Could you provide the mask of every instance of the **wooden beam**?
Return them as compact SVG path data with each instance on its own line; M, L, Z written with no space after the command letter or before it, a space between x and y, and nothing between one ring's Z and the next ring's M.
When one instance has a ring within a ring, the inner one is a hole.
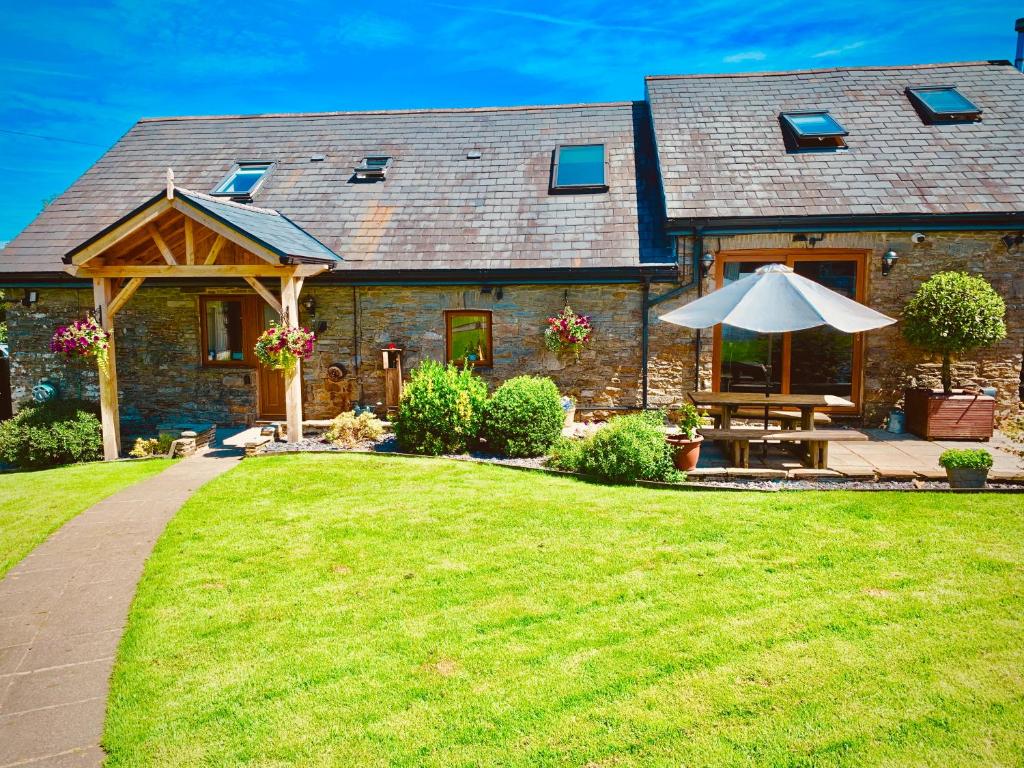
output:
M102 328L109 334L106 370L99 370L101 419L104 454L104 460L115 460L119 458L120 450L120 431L116 365L116 346L114 336L113 314L110 310L112 295L112 278L94 278L93 283L95 308Z
M194 233L193 228L193 223L192 219L186 217L184 221L185 250L186 264L191 265L195 263Z
M287 437L289 442L299 442L302 438L302 395L301 362L297 362L293 369L284 373L285 386ZM281 290L282 322L290 327L298 327L298 298L296 282L294 277L281 278Z
M128 282L116 295L109 303L107 311L112 317L123 307L145 280L143 277L133 277Z
M158 230L154 224L148 224L147 230L167 264L173 266L177 265L177 261Z
M293 276L304 267L257 265L160 265L138 266L122 266L80 267L70 266L65 268L66 272L77 277L114 277L173 278L241 278L246 276L283 278Z
M100 254L113 245L134 233L154 220L167 211L171 209L171 202L164 198L157 201L150 207L114 228L76 254L72 259L73 264L83 264Z
M304 276L299 276L297 273L295 281L295 297L297 302L299 298L304 284Z
M280 264L280 255L264 247L214 218L176 197L171 203L172 207L201 225L235 243L247 251L271 264Z
M244 280L250 285L257 294L261 296L274 311L280 316L283 312L283 308L281 303L273 294L273 293L264 286L254 277L248 276L244 276Z
M223 236L218 234L211 245L208 253L204 261L204 265L213 265L221 250L227 241Z

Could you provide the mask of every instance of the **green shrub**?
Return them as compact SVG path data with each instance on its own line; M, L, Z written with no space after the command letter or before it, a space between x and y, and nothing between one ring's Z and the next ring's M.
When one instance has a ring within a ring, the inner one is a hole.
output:
M546 465L554 469L570 472L579 472L584 452L591 438L583 439L562 437L560 436L551 447Z
M333 444L345 447L353 447L365 442L374 442L380 439L384 433L384 423L370 411L364 411L357 415L352 411L340 413L331 423L325 434L325 439Z
M693 403L685 402L678 409L669 415L669 420L680 428L681 432L686 435L688 439L693 440L697 436L697 432L700 427L704 425L707 419L696 407Z
M558 444L549 464L556 468L576 471L615 483L626 483L639 480L676 481L682 477L673 465L671 448L659 426L663 423L663 413L653 412L611 418L608 425L586 440L578 441L578 447L563 443Z
M565 422L565 415L557 387L551 379L543 377L520 376L507 381L498 388L486 405L483 420L482 435L491 451L513 457L530 457L542 455L548 451L560 435Z
M96 460L102 457L102 431L94 404L76 400L56 400L41 405L25 404L13 418L0 423L0 461L24 468L38 468L78 462Z
M395 435L403 451L433 455L465 452L476 445L487 397L487 384L467 367L460 369L451 364L445 365L426 359L412 371L394 420Z
M910 343L942 357L941 375L944 392L948 393L952 390L951 356L992 344L1006 337L1005 302L984 278L956 272L943 272L934 275L921 285L916 293L905 306L900 321L901 332Z
M939 458L939 465L947 469L974 469L978 470L989 469L993 466L993 457L986 449L951 449L943 452Z

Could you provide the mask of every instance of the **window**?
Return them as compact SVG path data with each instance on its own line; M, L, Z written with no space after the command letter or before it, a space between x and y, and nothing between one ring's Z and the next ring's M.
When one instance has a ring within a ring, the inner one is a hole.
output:
M246 303L243 297L227 299L202 298L201 316L203 349L203 361L205 365L230 364L236 365L247 363L244 315Z
M831 150L847 147L844 138L849 133L826 111L807 111L803 112L786 112L779 114L787 147L791 150Z
M446 350L448 360L459 365L467 361L470 365L488 366L492 365L491 312L486 310L458 310L445 312L446 328Z
M589 145L563 145L558 147L555 153L551 187L551 191L607 191L605 179L605 148L603 144L593 144Z
M219 185L214 189L213 194L236 197L250 197L258 187L272 164L268 163L238 163Z
M353 169L357 179L364 180L383 180L392 164L392 157L384 155L370 155L363 158L360 164Z
M965 97L954 87L943 87L920 87L908 88L906 92L912 103L926 123L974 121L979 120L982 110Z

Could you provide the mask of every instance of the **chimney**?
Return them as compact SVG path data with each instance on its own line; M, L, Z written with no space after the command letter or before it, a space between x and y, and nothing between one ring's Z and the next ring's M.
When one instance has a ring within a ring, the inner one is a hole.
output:
M1020 18L1016 20L1015 27L1017 34L1017 39L1016 54L1014 63L1014 67L1019 71L1024 72L1024 18Z

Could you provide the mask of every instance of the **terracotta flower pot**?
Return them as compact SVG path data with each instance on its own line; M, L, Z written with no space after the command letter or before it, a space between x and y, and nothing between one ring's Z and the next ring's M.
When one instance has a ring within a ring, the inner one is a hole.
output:
M951 488L959 488L972 489L983 488L986 486L989 469L955 468L946 468L947 479Z
M670 435L667 440L673 449L673 459L675 467L681 471L690 471L696 468L699 458L701 444L704 440L703 436L698 435L695 439L691 440L683 435Z

